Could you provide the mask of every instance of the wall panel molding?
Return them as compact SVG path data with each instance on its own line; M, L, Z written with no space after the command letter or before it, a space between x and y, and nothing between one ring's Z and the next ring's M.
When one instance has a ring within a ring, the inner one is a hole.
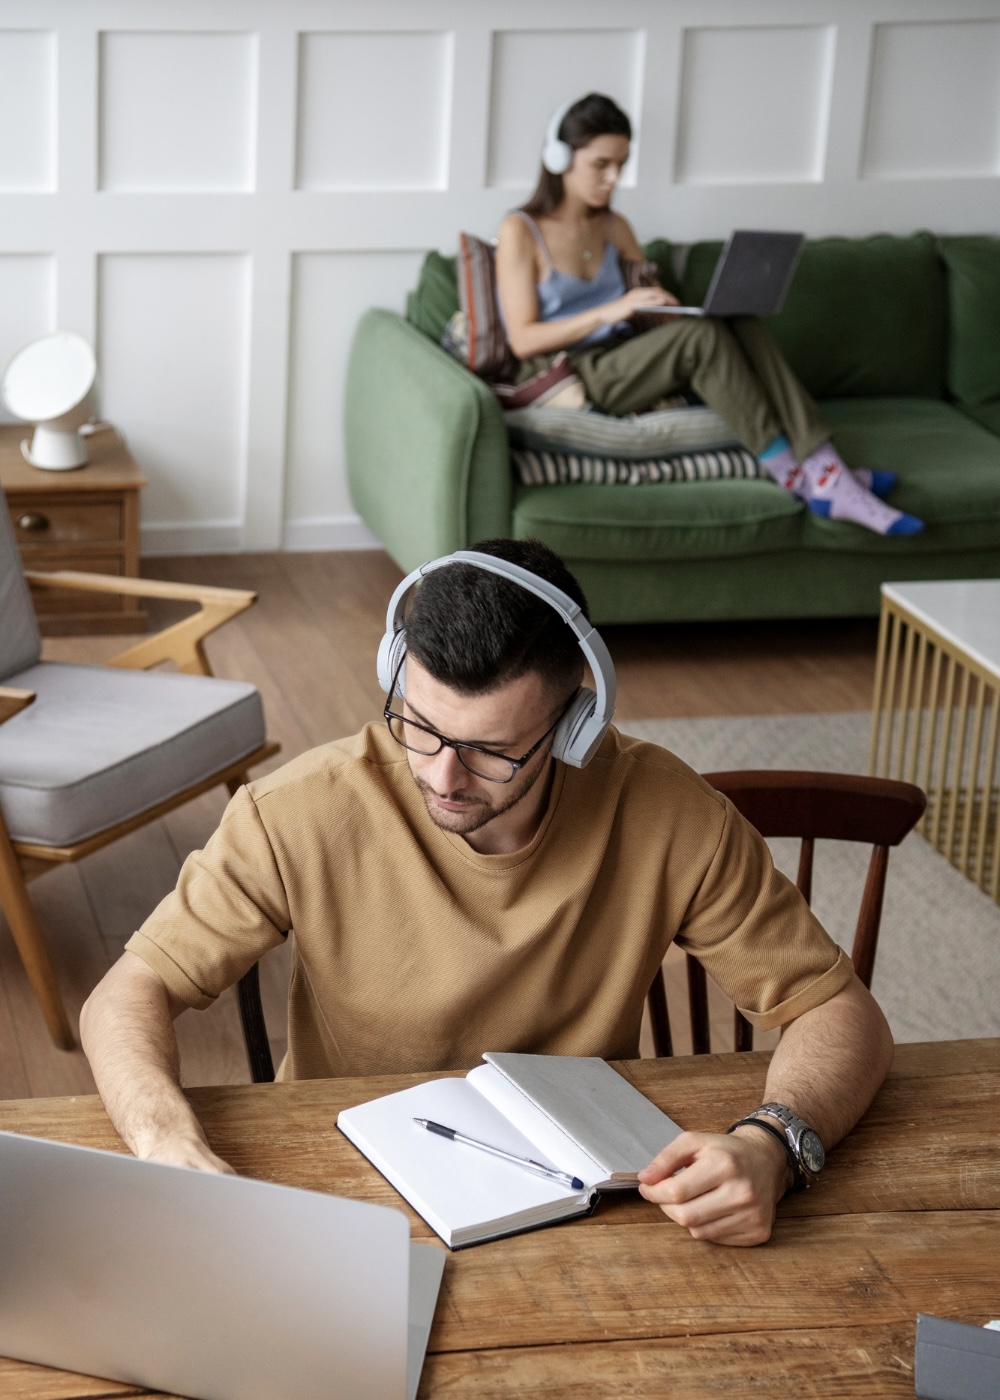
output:
M810 235L1000 230L1000 0L616 0L289 0L0 0L0 125L15 135L0 154L0 359L29 337L61 325L96 341L106 409L124 431L152 482L144 504L143 546L150 552L371 547L372 537L352 511L342 463L343 376L355 324L369 304L401 311L426 248L454 251L460 229L488 237L534 182L543 126L557 104L590 88L608 91L631 111L638 138L617 204L644 239L660 233L681 244L747 226L801 229Z

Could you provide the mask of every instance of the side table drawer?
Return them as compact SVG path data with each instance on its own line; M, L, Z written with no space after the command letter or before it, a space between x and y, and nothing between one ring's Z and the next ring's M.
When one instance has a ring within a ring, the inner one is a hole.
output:
M42 499L33 501L21 499L7 504L18 544L23 547L51 545L118 543L123 535L122 503L120 499L92 501L57 501Z
M75 612L98 613L119 613L136 607L135 600L125 599L120 595L108 593L84 593L65 589L31 588L32 602L40 623L52 616ZM46 572L57 570L75 570L120 576L124 574L123 560L119 554L90 553L77 557L61 553L58 559L49 558L25 560L25 567Z

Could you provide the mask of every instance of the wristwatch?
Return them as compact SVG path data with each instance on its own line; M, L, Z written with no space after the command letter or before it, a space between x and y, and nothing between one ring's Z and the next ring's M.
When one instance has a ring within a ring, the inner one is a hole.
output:
M785 1106L777 1103L765 1103L733 1124L727 1131L731 1132L743 1124L750 1124L771 1131L776 1138L780 1133L764 1120L772 1119L781 1125L780 1139L786 1147L790 1164L796 1176L798 1187L808 1187L814 1183L825 1166L825 1151L821 1139L808 1123Z

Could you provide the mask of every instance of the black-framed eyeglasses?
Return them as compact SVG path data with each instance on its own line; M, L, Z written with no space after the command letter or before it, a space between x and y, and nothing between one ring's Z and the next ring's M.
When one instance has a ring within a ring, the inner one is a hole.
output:
M400 746L424 756L436 756L444 746L453 749L463 766L476 776L498 784L508 784L540 749L564 717L578 692L573 692L553 723L530 749L517 759L480 746L451 740L426 725L393 712L391 706L395 691L395 676L394 684L384 707L384 716L391 735Z

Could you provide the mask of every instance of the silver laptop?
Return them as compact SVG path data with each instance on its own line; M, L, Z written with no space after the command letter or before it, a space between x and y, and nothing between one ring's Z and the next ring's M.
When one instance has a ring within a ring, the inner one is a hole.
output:
M669 315L730 317L739 316L771 317L780 311L797 266L805 240L804 234L794 233L738 230L732 233L720 256L702 306L668 306L652 310ZM651 309L642 308L644 316Z
M410 1244L408 1219L398 1210L241 1178L213 1175L0 1131L0 1355L211 1400L414 1400L444 1266L445 1252L433 1245Z

